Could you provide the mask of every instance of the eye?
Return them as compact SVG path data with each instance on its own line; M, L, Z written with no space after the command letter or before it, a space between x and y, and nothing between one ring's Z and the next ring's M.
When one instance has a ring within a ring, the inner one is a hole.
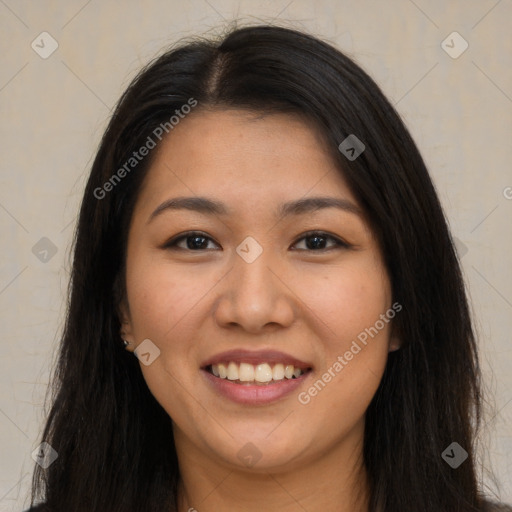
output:
M207 240L212 240L211 238L200 232L189 232L171 240L165 244L164 248L170 249L175 248L186 250L197 251L197 250L206 249L208 244ZM179 245L179 242L183 240L185 241L185 247Z
M349 248L352 246L338 238L321 231L312 231L306 233L294 243L294 247L299 241L306 240L312 240L312 242L306 244L306 249L299 249L318 252L332 249L333 248ZM171 240L164 245L164 248L169 249L177 248L182 250L199 251L208 249L208 241L213 241L210 237L200 232L188 232ZM333 241L334 245L329 248L325 247L327 239ZM185 241L185 246L180 245L181 241Z
M350 248L351 246L347 243L338 238L323 232L319 231L313 231L307 233L294 244L295 246L299 241L306 240L313 240L310 243L306 242L306 250L314 250L315 252L329 250L329 249L341 247L342 248ZM325 241L327 240L334 241L334 246L326 249L325 246Z

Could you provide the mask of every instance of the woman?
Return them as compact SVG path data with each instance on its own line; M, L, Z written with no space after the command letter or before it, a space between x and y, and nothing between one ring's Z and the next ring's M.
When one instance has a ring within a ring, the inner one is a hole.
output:
M69 308L55 383L57 391L42 438L49 446L33 477L32 504L44 499L47 511L153 511L270 510L424 512L500 510L485 500L477 482L474 443L479 426L481 393L477 350L460 269L443 211L421 156L402 121L370 77L335 48L302 32L267 25L230 31L220 42L199 39L171 50L143 69L121 98L100 145L84 194L76 235Z

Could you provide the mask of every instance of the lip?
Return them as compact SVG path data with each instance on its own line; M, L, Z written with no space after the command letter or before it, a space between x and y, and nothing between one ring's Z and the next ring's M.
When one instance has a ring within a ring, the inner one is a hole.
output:
M287 379L266 385L242 384L238 384L223 378L217 377L210 373L205 369L201 369L200 373L203 375L209 385L213 387L214 391L231 400L237 403L247 405L264 405L269 404L285 397L295 391L311 376L312 371L309 371L297 378L291 379Z
M312 375L313 365L283 352L272 350L251 351L243 349L235 349L216 354L202 363L200 370L208 385L212 387L215 392L237 403L247 405L266 405L277 401L292 393ZM281 363L285 365L292 365L296 368L299 368L307 372L296 378L283 380L264 385L250 384L251 383L238 384L226 379L215 376L207 370L212 364L227 363L232 361L238 364L247 363L255 365L265 363L274 364Z
M213 364L228 363L232 361L238 364L243 363L247 363L255 365L265 363L282 363L286 365L293 365L297 368L304 370L308 368L312 368L312 365L283 352L272 350L250 351L242 349L237 349L233 350L227 351L218 354L204 361L201 365L201 370Z

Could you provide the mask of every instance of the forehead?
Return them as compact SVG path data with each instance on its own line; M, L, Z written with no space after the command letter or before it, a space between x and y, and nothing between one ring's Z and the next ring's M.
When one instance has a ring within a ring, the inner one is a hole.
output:
M168 198L170 194L205 195L222 196L226 201L263 206L275 202L320 193L342 196L355 201L347 186L326 142L316 127L303 116L292 114L276 114L264 115L243 110L204 110L197 111L181 120L161 143L146 177L140 196L141 201L155 203Z

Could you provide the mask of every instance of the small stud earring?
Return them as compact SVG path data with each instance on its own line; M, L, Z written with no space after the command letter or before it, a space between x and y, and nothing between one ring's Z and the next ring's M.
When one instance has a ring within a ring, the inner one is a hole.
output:
M125 348L129 346L130 344L130 342L126 340L123 339L123 343Z

